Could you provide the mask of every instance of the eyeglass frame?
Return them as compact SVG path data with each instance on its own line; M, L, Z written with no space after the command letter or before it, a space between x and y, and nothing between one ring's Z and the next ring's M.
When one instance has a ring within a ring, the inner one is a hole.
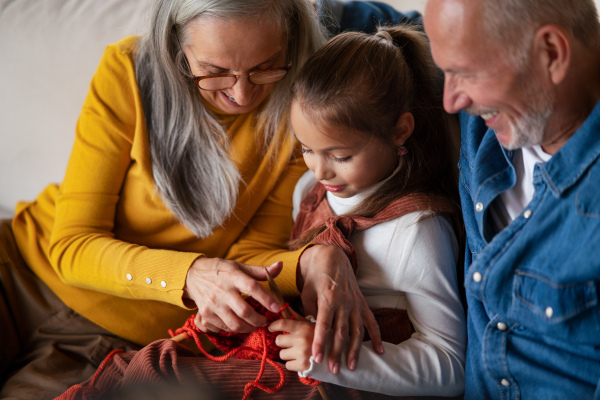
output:
M197 76L193 75L189 62L181 44L179 39L177 30L175 26L172 27L175 31L175 35L181 52L182 52L186 66L191 76L191 79L195 82L198 89L208 91L218 91L232 88L238 82L240 77L246 77L250 83L258 85L264 85L260 83L255 83L250 80L251 76L255 73L285 70L286 74L282 76L279 80L272 82L263 84L269 84L278 82L285 78L292 65L291 61L287 66L282 67L265 69L266 70L251 71L247 74L242 74L238 75L234 74L217 74L213 75ZM231 86L218 89L205 89L200 86L200 81L204 79L213 78L225 78L228 77L235 77L235 82Z
M252 71L247 74L220 74L200 76L196 76L192 75L192 80L194 80L199 89L209 91L217 91L232 88L238 81L240 77L246 77L251 84L261 85L275 83L284 78L287 74L287 73L291 68L291 64L284 67L272 68L261 70ZM204 79L215 78L226 78L228 77L235 78L235 81L232 85L218 89L207 89L200 87L200 81ZM275 81L267 83L255 83L250 79L252 75L259 73L275 71L280 71L282 70L286 71L286 73L279 79Z

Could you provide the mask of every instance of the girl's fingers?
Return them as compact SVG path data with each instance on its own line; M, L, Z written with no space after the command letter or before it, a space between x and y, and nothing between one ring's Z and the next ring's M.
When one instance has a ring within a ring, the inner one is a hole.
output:
M277 320L273 322L269 325L269 331L274 332L287 332L293 335L297 331L302 328L303 324L307 323L301 316L302 320L282 319Z
M296 359L296 355L294 350L292 349L285 348L281 350L280 349L279 356L280 358L285 361L292 361Z

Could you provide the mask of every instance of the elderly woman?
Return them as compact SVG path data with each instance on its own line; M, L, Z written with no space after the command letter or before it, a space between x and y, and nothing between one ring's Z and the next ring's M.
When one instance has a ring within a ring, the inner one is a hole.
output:
M348 365L356 358L365 325L377 348L381 349L378 328L359 291L346 256L337 247L318 245L292 252L285 250L291 227L292 190L306 168L288 130L289 87L299 67L325 40L313 6L308 0L157 0L147 36L127 38L107 48L93 80L76 129L76 138L64 180L60 185L49 185L34 202L19 204L11 227L8 220L0 224L0 318L4 327L0 350L0 376L6 377L0 397L51 398L90 376L107 353L116 348L131 350L166 336L169 328L178 328L197 307L196 325L202 330L249 332L267 321L244 301L242 293L253 297L270 310L279 311L275 297L256 280L265 280L264 266L268 266L285 295L298 295L301 289L305 312L315 314L319 309L313 354L320 359L333 326L330 366L339 363L341 352L349 341Z

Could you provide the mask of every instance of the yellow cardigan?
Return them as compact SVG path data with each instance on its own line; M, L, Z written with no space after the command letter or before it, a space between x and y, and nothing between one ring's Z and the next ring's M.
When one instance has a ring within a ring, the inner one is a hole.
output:
M192 312L183 302L182 296L187 272L193 261L200 256L227 258L253 265L268 265L279 260L284 261L284 270L276 280L286 294L298 294L295 283L297 261L301 251L289 252L285 248L292 226L292 193L296 182L306 169L292 138L288 137L282 151L276 153L276 163L270 159L276 150L272 145L263 158L254 125L255 112L235 117L229 129L232 147L231 153L244 179L234 214L208 238L201 240L180 224L155 191L143 111L136 81L133 56L138 38L130 37L107 47L93 80L76 128L76 136L65 177L61 185L50 185L31 203L18 203L12 229L26 263L68 306L97 324L120 336L143 345L159 338L168 337L167 329L179 327ZM290 146L294 146L294 156L290 162Z

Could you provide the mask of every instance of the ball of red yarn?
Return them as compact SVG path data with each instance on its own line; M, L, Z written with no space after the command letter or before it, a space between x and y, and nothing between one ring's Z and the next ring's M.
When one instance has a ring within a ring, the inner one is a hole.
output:
M241 350L234 355L239 359L256 359L260 360L265 349L264 345L263 336L266 342L266 356L272 360L280 360L279 355L280 348L275 344L275 340L280 332L271 332L265 328L260 328L250 333L223 332L215 333L209 332L205 333L208 339L219 349L227 353L240 347L253 349L255 351L247 350ZM249 296L246 300L257 312L263 315L267 318L267 324L268 324L283 317L278 313L274 313L265 308L257 301Z
M256 379L245 386L244 399L249 399L254 387L269 393L273 393L279 390L285 382L282 366L275 362L282 360L278 357L280 348L274 343L279 332L270 332L267 328L261 327L250 333L222 332L216 333L200 331L195 324L195 314L188 318L183 326L175 331L169 330L171 337L184 333L189 338L193 338L200 351L208 358L217 362L225 361L230 357L235 357L239 359L246 359L261 360L261 366ZM280 376L280 382L275 387L266 387L260 383L266 363L272 365L278 372ZM281 313L274 313L265 308L255 299L249 297L245 300L259 313L266 316L268 324L278 319L282 319ZM202 335L206 336L217 348L226 353L222 356L212 356L203 349L200 339ZM310 386L319 385L319 381L309 378L299 378L302 383ZM282 309L290 306L286 304Z

